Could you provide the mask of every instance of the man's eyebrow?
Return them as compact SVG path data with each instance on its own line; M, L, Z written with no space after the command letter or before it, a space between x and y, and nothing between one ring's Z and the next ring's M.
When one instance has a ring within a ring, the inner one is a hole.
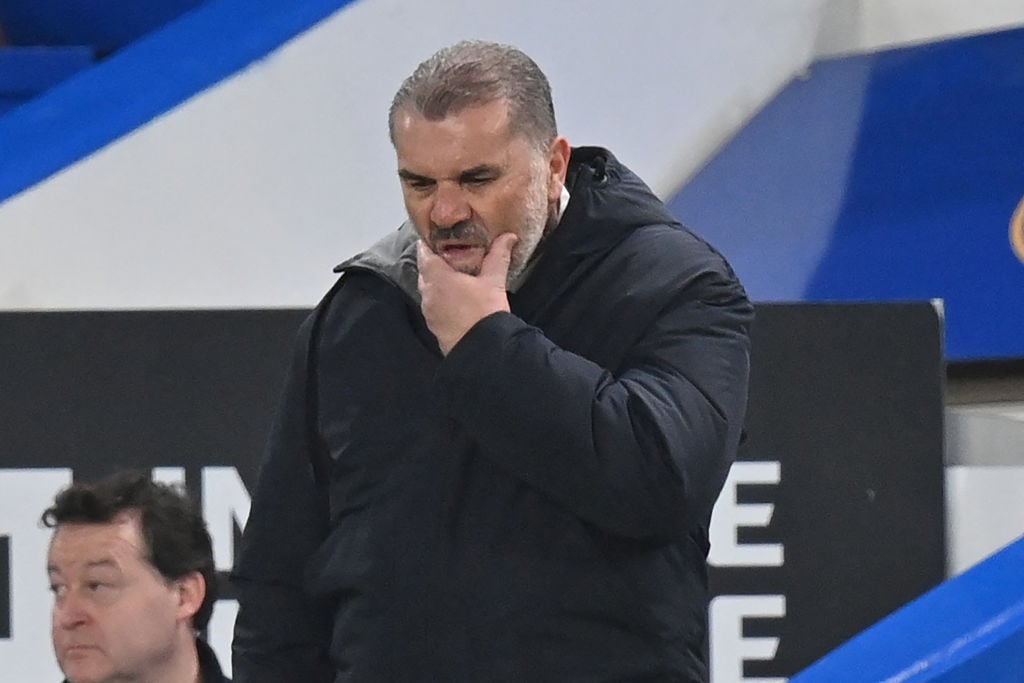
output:
M468 169L462 172L459 177L461 181L485 175L495 175L500 174L501 168L495 165L487 164L484 164Z
M433 179L415 173L404 168L398 170L398 175L403 181L420 182L433 182Z
M117 563L110 559L103 559L99 560L94 560L86 562L86 568L106 567L110 567L116 569L120 569Z
M491 164L482 164L463 171L459 175L459 181L462 182L482 176L491 175L500 175L503 169L499 166ZM409 182L425 182L430 183L435 182L435 179L421 175L404 168L398 169L398 176L403 180Z
M87 568L107 568L120 569L117 563L110 559L101 559L86 562L84 566ZM62 572L58 566L53 564L47 564L47 570L48 574L61 574Z

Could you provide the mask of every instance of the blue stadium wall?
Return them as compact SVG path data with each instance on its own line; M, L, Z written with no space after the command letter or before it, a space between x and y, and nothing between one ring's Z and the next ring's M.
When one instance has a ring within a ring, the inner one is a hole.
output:
M1024 28L925 45L818 62L787 87L668 202L675 214L709 238L730 259L754 299L760 301L865 301L942 299L945 303L947 360L970 361L1024 357L1024 314L1019 301L1024 288L1024 207L1024 147Z

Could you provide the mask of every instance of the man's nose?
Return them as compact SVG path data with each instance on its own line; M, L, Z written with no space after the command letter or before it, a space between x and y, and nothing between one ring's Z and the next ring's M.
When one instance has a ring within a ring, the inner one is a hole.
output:
M444 228L450 227L462 221L468 220L471 216L471 210L469 204L466 200L463 190L457 185L445 183L441 183L436 191L430 214L430 220L434 225Z
M58 603L54 605L54 620L56 625L63 629L72 629L88 620L88 616L85 605L82 599L73 593L69 593L64 595Z

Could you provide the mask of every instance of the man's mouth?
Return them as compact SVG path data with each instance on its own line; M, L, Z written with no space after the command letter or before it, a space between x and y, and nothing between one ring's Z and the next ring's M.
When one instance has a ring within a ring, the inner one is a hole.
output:
M487 249L487 245L474 242L465 242L451 241L437 244L434 250L448 265L458 271L470 274L477 274Z
M449 254L453 255L465 253L478 249L486 251L488 246L486 242L480 239L454 238L434 240L431 245L435 253L443 256Z
M464 243L448 243L440 245L439 253L443 255L452 255L468 253L475 249L482 249L483 245Z

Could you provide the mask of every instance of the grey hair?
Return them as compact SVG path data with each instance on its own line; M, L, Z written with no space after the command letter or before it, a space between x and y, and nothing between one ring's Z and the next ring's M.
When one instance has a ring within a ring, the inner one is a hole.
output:
M399 110L410 110L432 121L438 121L469 108L504 99L509 105L510 129L513 134L521 134L539 149L544 149L556 138L557 130L549 82L537 64L527 55L513 46L483 41L463 41L440 50L418 66L395 93L389 112L388 123L391 142L395 144L395 121Z

